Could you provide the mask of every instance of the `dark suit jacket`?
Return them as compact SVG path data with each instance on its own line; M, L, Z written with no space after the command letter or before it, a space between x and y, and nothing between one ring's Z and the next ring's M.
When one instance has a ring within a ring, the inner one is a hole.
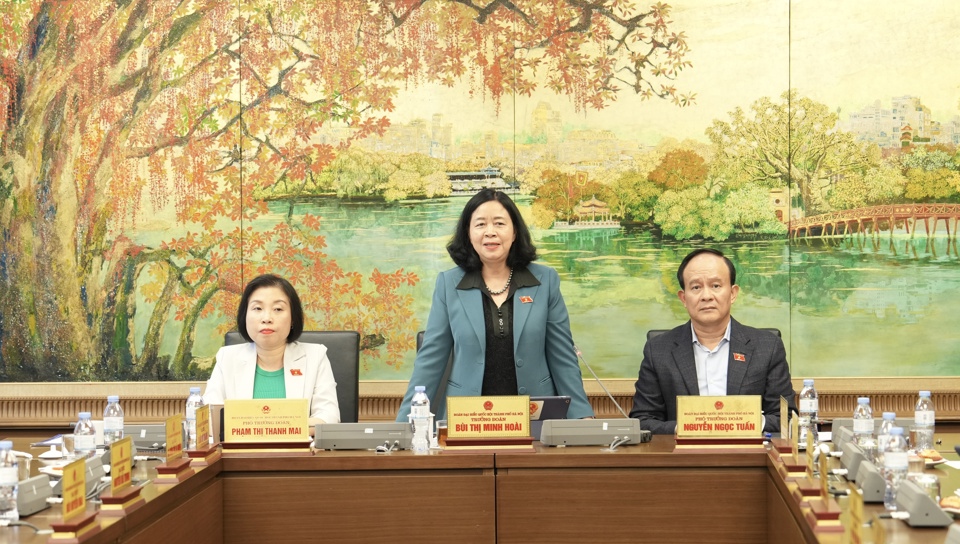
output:
M644 347L631 416L640 419L641 427L657 434L674 434L676 427L676 397L680 395L700 395L692 341L691 325L689 321L683 325L649 340ZM780 396L787 398L791 410L795 410L794 395L782 340L772 333L743 325L732 319L728 364L727 395L761 395L765 421L764 432L779 433L780 423ZM733 360L733 353L743 354L746 360L742 362Z
M415 385L424 385L436 419L445 419L446 396L479 396L481 392L485 364L486 334L481 292L477 289L456 289L466 272L457 266L438 275L422 346L417 355L409 386L398 413L396 421L407 421ZM559 289L559 277L555 269L532 262L526 267L541 284L517 289L513 296L513 334L518 394L534 396L569 395L572 401L567 414L570 419L593 416L593 412L585 393L578 361L574 348L567 310ZM441 381L452 353L454 361L443 393Z

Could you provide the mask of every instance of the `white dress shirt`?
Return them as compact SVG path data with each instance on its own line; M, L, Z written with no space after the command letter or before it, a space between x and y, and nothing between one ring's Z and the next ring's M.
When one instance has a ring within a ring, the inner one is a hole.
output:
M727 379L731 324L729 320L724 336L716 347L712 351L700 343L691 322L691 329L698 382L700 396L725 396L727 392Z

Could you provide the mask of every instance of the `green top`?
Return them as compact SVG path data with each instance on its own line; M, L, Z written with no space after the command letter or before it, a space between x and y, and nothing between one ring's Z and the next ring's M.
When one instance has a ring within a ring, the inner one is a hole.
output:
M286 398L283 368L273 371L265 371L257 364L254 384L253 395L253 399L276 398Z

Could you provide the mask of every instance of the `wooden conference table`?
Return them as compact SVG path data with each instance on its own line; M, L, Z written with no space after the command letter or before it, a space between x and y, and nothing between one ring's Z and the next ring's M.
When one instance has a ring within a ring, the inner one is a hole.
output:
M326 451L307 456L227 455L177 485L144 484L145 505L120 518L98 517L102 531L84 542L163 543L185 541L196 543L376 542L387 541L508 543L567 542L712 542L761 543L840 542L840 534L815 534L776 468L774 458L765 451L746 453L675 453L673 437L655 436L652 443L621 447L612 452L598 446L556 448L538 447L536 453L436 453L420 457L406 451L383 454L365 451ZM946 529L910 529L903 521L883 520L891 542L944 542ZM0 542L23 543L47 542L47 536L36 536L31 528L0 528ZM43 529L58 520L58 507L22 519ZM959 470L938 470L944 494L960 486ZM134 479L149 480L153 464L140 463L134 470ZM14 443L22 450L25 441Z

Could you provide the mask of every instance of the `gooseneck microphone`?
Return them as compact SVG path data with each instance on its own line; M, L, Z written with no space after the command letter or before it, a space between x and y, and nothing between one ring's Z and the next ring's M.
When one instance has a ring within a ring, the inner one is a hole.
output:
M574 343L574 350L578 358L583 364L588 369L602 389L624 417L629 419L629 417L605 386L598 376L584 358L583 359L582 353L578 346Z

